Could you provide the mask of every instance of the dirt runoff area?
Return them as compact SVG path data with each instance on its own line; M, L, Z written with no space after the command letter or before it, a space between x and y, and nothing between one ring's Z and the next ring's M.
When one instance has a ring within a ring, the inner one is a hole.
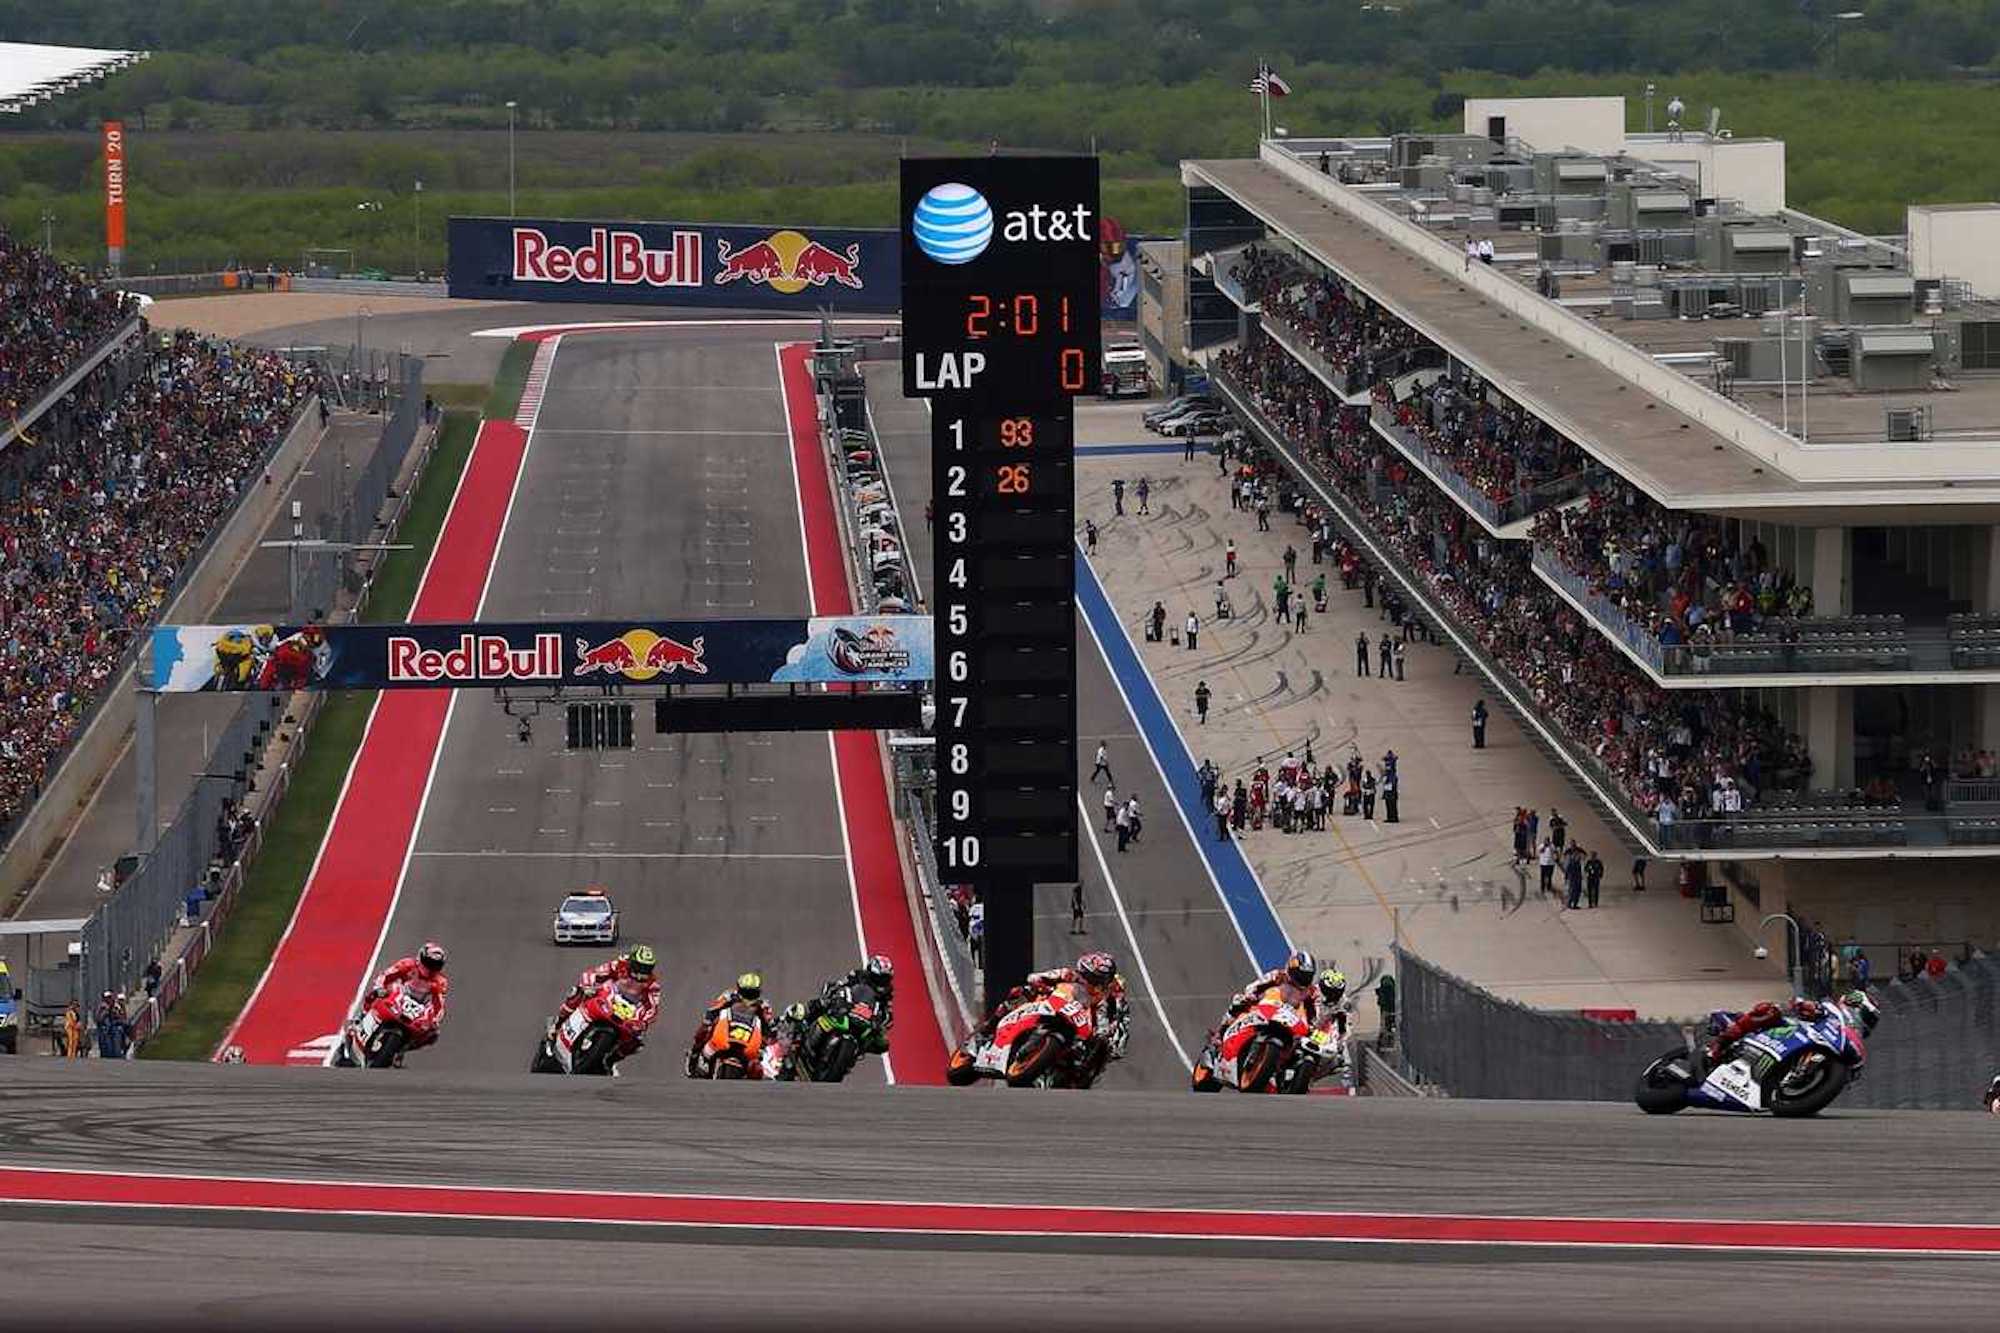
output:
M186 328L219 337L248 338L272 330L325 320L351 318L365 311L372 316L424 312L433 313L476 306L495 307L493 302L426 297L277 292L227 294L159 300L148 314L154 327Z

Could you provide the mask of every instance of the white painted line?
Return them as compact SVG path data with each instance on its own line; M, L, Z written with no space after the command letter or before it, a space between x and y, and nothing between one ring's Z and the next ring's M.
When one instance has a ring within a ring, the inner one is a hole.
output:
M518 813L518 807L490 806L488 808L489 813Z
M1154 982L1143 951L1138 942L1099 839L1090 837L1085 839L1091 847L1129 942L1142 979L1167 1037L1183 1067L1192 1070L1193 1061L1173 1030ZM1091 817L1079 794L1076 804L1087 828Z

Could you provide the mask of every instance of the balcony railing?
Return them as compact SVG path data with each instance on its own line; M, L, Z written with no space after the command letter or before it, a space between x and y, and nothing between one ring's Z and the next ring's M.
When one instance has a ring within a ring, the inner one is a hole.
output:
M1495 529L1529 518L1542 511L1584 495L1595 472L1585 470L1516 490L1500 500L1474 486L1456 470L1451 460L1433 449L1422 437L1379 410L1370 415L1376 431L1425 466L1433 478L1452 492L1464 505Z
M1624 644L1662 676L1677 677L2000 670L2000 642L1989 646L1943 626L1907 626L1900 615L1768 619L1764 629L1753 633L1727 634L1699 644L1663 644L1654 630L1636 621L1618 604L1542 546L1533 551L1534 568L1585 610L1606 634Z

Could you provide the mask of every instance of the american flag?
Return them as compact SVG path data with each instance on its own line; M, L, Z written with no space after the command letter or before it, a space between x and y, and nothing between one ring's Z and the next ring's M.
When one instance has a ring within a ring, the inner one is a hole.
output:
M1291 91L1288 84L1276 73L1267 66L1260 66L1258 73L1249 84L1250 89L1254 94L1280 97L1288 95Z

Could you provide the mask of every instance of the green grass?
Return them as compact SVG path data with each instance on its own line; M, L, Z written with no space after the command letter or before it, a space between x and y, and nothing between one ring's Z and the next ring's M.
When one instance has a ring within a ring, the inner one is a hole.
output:
M515 417L527 373L531 365L537 344L516 340L509 345L486 399L484 415L487 420L510 421Z
M427 381L424 386L427 395L443 408L464 408L477 411L483 408L491 389L486 383Z
M141 1049L143 1059L202 1060L210 1056L266 968L298 902L374 703L373 691L328 695L313 727L311 744L295 770L291 787L268 826L266 840L228 924L190 987L156 1036ZM477 418L470 412L452 411L397 537L412 548L389 554L362 619L373 622L405 620L476 436Z

